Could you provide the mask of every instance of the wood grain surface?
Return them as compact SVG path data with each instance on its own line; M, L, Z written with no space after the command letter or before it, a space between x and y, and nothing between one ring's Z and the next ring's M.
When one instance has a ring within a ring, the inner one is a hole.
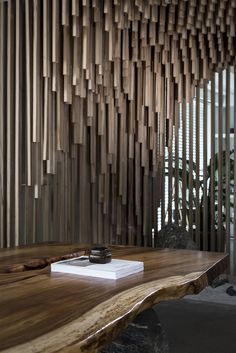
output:
M56 259L75 254L86 253L90 246L85 244L41 244L43 245L0 250L0 351L6 353L18 353L87 352L99 352L102 347L113 339L137 314L161 301L179 298L187 294L200 292L212 280L227 268L228 256L224 254L184 250L143 248L128 246L112 246L113 257L118 258L144 261L144 271L118 280L109 280L58 273L50 273L50 266L39 268L40 264L50 263ZM19 272L5 273L6 269L11 268L14 272L14 267L24 269ZM33 262L36 268L26 267Z
M186 109L196 95L195 87L203 87L215 73L236 63L235 26L236 0L131 0L75 0L10 0L0 2L0 247L36 243L46 240L89 242L107 241L114 244L152 245L152 229L156 242L158 222L156 215L157 204L161 206L160 222L165 225L165 151L167 146L172 151L174 136L182 137L177 127L183 118L183 133L188 133ZM188 188L186 155L188 151L188 140L183 135L183 207L188 201ZM223 127L222 93L222 88L220 92L219 118ZM220 230L218 236L219 250L224 248L224 240ZM198 245L200 241L199 221L196 228ZM184 207L182 224L186 224L187 213ZM169 193L169 221L171 217L171 193ZM181 202L176 191L176 207ZM183 104L183 116L180 120L180 108ZM190 232L193 218L190 210ZM176 167L181 156L176 154Z

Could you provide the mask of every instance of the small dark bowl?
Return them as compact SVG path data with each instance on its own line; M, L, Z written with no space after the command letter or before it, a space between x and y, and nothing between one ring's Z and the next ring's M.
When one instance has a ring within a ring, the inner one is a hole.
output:
M109 248L102 246L97 246L91 249L90 248L89 260L91 263L95 263L104 264L111 262L112 256L112 254Z

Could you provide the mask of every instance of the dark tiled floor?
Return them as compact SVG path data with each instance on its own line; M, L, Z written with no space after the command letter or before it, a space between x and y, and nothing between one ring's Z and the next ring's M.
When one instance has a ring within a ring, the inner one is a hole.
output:
M154 307L167 334L170 348L170 353L236 353L236 297L229 297L230 301L230 305L225 303L228 296L221 293L225 299L222 303L215 303L200 299L185 299L161 303ZM235 305L232 304L235 299Z

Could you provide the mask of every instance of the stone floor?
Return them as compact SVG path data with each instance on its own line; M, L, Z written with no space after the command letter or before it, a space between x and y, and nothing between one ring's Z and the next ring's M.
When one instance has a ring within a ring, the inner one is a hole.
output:
M226 283L215 288L209 287L205 289L198 295L187 296L180 300L164 302L158 304L152 309L147 310L142 313L107 347L101 353L236 353L236 296L231 296L227 294L226 290L230 287L236 290L236 285L231 283Z
M229 296L226 291L231 285L236 291L236 285L232 283L226 283L216 288L208 287L199 294L186 297L180 300L164 302L158 304L152 309L146 310L137 317L134 322L129 325L111 345L103 350L102 353L236 353L236 337L235 333L236 321L236 296Z
M198 295L191 296L187 296L183 299L175 301L164 302L154 306L157 313L168 340L170 353L236 353L236 296L229 296L225 290L231 285L227 283L215 289L208 287ZM235 284L233 289L236 289Z
M122 331L118 337L108 346L103 349L101 353L169 353L169 346L165 332L163 329L159 319L154 309L149 309L144 311L135 318L134 322L131 322L126 329Z

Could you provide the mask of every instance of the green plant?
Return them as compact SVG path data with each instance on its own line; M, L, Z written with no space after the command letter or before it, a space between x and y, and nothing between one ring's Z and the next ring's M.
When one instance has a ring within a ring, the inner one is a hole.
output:
M220 187L219 182L219 153L216 153L214 157L214 177L215 181L214 186L214 190L215 212L215 225L218 226L218 200ZM222 151L222 178L221 182L222 194L221 192L222 198L222 205L225 205L227 200L226 199L227 181L228 183L227 177L226 160L227 154L226 156L226 151ZM234 192L234 150L230 150L229 155L229 190L231 196ZM212 185L211 177L212 161L211 161L207 168L207 178L209 181L208 194L207 192L209 206L210 208L211 190L211 183ZM226 220L226 210L224 206L222 209L222 221L224 227ZM230 208L234 208L234 203L230 200ZM233 223L233 218L230 214L230 222ZM201 207L203 207L203 200L201 200ZM201 186L202 190L204 190L202 184ZM203 180L202 183L203 185Z
M203 220L204 206L204 201L207 200L208 204L208 214L209 220L208 225L210 228L210 209L211 201L212 183L211 176L212 164L214 168L214 190L215 212L215 228L218 228L218 199L220 186L219 185L219 153L215 153L213 164L211 159L206 170L206 177L205 181L202 174L198 181L197 176L197 164L192 161L192 189L190 189L190 178L191 170L190 161L186 160L185 166L186 184L186 195L188 196L192 192L192 204L190 206L189 197L187 197L185 202L186 206L187 224L189 220L188 217L190 208L191 206L194 212L198 204L199 208L200 219ZM179 157L178 173L178 177L179 195L178 193L179 210L181 210L183 206L183 201L182 196L183 192L183 159ZM222 194L222 205L225 205L226 201L226 189L227 185L226 168L226 151L222 151ZM230 150L229 159L229 169L230 173L229 177L230 185L230 194L233 194L234 186L234 150ZM223 227L225 227L226 217L226 210L224 206L222 209L222 219ZM166 166L165 175L169 176L168 161L166 159ZM175 168L172 168L172 178L175 178L176 173ZM199 199L197 203L197 187L199 191L198 193ZM234 207L233 203L230 199L230 207ZM176 198L174 187L173 200ZM233 222L233 218L230 214L230 222ZM207 188L205 192L205 184Z

